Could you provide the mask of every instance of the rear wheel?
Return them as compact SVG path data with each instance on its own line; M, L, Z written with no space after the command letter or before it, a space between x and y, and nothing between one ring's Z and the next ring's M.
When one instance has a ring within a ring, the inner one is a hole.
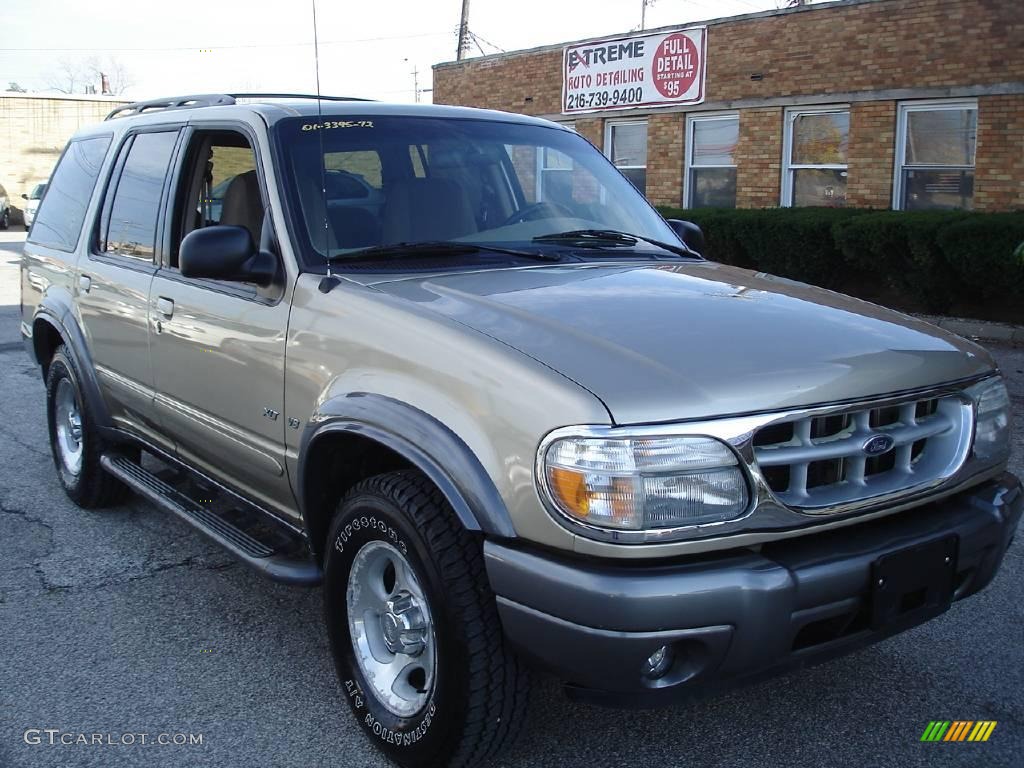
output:
M54 461L62 486L69 497L80 507L88 508L108 506L123 501L130 493L129 488L102 469L100 459L105 446L81 392L79 376L73 362L62 346L54 354L49 366L46 379L47 391L47 412L50 442Z
M527 670L504 642L493 594L487 583L480 542L463 528L442 495L425 476L411 470L377 476L360 483L342 501L330 528L325 565L325 611L335 664L349 705L369 738L392 759L406 768L458 768L478 765L515 735L525 713L529 682Z

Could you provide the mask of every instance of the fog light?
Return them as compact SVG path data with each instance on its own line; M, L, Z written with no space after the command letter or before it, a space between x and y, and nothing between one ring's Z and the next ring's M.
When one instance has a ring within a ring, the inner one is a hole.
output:
M649 679L658 679L665 675L671 667L674 660L674 651L668 646L662 646L655 651L644 663L642 669L642 674Z

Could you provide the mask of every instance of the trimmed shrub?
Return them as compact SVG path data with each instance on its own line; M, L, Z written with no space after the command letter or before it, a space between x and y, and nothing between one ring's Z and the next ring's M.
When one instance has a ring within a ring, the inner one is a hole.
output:
M936 234L936 240L955 276L957 286L955 303L990 303L1016 309L1016 317L1024 320L1024 261L1021 257L1020 245L1024 240L1024 214L1017 213L977 214L962 218L943 227Z
M697 209L659 208L665 218L681 218L698 224L705 233L707 257L716 261L775 274L847 293L906 311L930 312L1024 323L1024 212L1004 213L870 211L865 209Z
M948 312L955 302L955 273L947 262L936 240L937 234L942 227L969 214L958 212L901 212L887 211L874 213L836 224L833 234L837 245L846 261L853 269L882 282L880 295L890 297L904 308L940 313Z
M842 285L841 255L831 231L836 224L865 214L865 210L818 208L741 209L688 209L661 208L664 217L686 219L698 224L705 232L707 257L717 261L758 270L831 288Z

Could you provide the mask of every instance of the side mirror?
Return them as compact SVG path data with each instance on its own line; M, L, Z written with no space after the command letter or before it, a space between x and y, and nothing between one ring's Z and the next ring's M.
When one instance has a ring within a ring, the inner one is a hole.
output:
M194 230L182 240L179 250L179 270L184 277L203 278L236 282L251 282L261 286L266 286L272 283L277 270L276 260L271 253L258 250L254 245L251 234L245 227L228 225L217 225Z
M27 193L22 193L21 196L21 198L26 200L30 199Z
M668 219L667 222L672 229L679 238L686 246L700 255L703 255L705 247L704 235L700 227L692 222L675 219Z

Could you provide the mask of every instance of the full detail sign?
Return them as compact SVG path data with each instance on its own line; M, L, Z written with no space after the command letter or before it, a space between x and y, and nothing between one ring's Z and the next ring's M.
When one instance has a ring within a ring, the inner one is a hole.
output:
M564 49L563 68L562 113L576 113L639 107L649 107L701 103L704 99L706 44L706 27L699 27L668 33L634 36L568 46Z

